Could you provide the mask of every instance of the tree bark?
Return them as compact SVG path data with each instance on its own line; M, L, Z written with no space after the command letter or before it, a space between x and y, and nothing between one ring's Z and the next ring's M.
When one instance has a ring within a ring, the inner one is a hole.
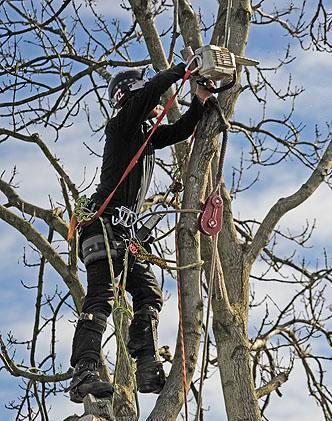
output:
M232 305L232 313L225 307L223 301L220 302L214 299L213 302L213 330L217 346L218 363L222 385L227 415L229 421L255 421L261 419L260 412L255 392L255 388L253 380L250 353L250 344L248 340L247 329L247 314L239 310L238 306ZM239 269L233 273L234 282L240 283L243 279L242 267L239 267ZM227 284L229 279L226 274L225 279Z

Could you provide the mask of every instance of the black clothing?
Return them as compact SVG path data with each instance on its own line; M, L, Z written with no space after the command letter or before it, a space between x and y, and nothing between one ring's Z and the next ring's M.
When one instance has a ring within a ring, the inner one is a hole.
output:
M106 141L104 149L100 181L95 194L91 197L96 203L101 204L117 184L132 158L146 139L149 131L147 125L144 121L152 109L158 105L161 96L175 82L183 77L185 73L185 65L182 63L172 68L161 72L154 77L121 108L116 116L109 121L106 128ZM115 193L109 205L113 206L122 205L138 212L142 203L136 203L140 188L144 190L139 196L143 200L151 180L154 161L154 151L177 143L186 139L192 134L195 127L202 116L204 107L195 95L190 107L177 122L171 125L160 125L154 134L150 142L135 167Z
M82 309L82 313L92 314L101 313L107 318L111 313L114 296L108 261L106 258L87 265L87 293ZM126 290L132 295L134 312L138 311L146 304L151 305L159 311L161 310L163 302L162 292L148 262L143 262L136 261L131 271L128 272L126 280ZM99 361L103 331L100 325L91 320L79 320L76 329L73 341L71 364L73 367L77 364L78 360L84 358ZM102 233L101 222L97 220L89 226L84 229L84 233L81 241L88 237L98 233ZM118 257L112 259L115 277L119 275L123 268L124 249L118 255ZM123 234L115 230L114 226L113 231L114 236L117 240L121 240Z
M157 309L146 304L139 310L134 312L134 316L129 328L129 339L127 345L128 352L136 361L136 382L138 391L142 393L159 393L163 388L165 381L165 375L158 351L158 338L157 329L159 321L159 315Z
M159 73L131 98L125 103L116 116L109 121L106 128L106 137L100 181L92 200L97 206L101 205L117 184L132 158L146 139L151 129L145 121L150 112L159 103L160 97L175 82L183 77L185 73L185 65L182 63L172 68ZM82 358L92 360L98 363L100 354L102 337L104 326L100 321L103 317L107 318L111 313L113 301L113 293L108 260L104 257L99 260L87 264L87 293L82 311L88 316L78 321L73 342L71 363L74 367ZM142 204L150 183L153 170L155 149L159 149L187 139L193 132L196 125L203 114L204 108L198 98L194 97L189 108L177 122L171 125L160 125L154 134L150 142L135 167L115 193L105 213L117 206L125 206L138 212ZM126 285L126 290L132 295L134 312L137 313L144 305L148 305L160 311L163 303L162 292L149 264L136 261L127 276ZM82 229L80 243L96 234L102 233L101 222L97 220L90 225ZM120 274L123 268L123 259L125 250L123 244L123 248L119 247L113 259L113 265L116 276ZM120 240L130 235L125 229L115 226L113 232L115 239ZM155 379L160 376L161 370L151 371ZM146 378L142 378L143 385L142 389L146 390ZM151 364L142 359L142 364Z

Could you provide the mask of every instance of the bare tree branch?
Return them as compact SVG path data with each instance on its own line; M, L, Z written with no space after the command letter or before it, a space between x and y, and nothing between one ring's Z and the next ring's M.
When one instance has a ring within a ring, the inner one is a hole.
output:
M81 307L83 298L85 294L84 290L76 274L71 271L63 260L42 235L27 221L21 218L14 213L4 207L5 206L0 205L0 218L13 227L26 237L26 239L32 243L38 248L48 261L59 274L62 278L70 291L77 309L79 312Z
M252 264L260 252L263 247L267 245L271 234L276 225L282 216L286 214L289 210L293 209L303 203L309 197L310 197L323 181L328 177L332 164L332 142L330 142L316 169L313 172L307 181L303 184L299 190L292 195L285 198L281 198L271 209L266 216L257 231L250 247L247 253L246 260L249 264Z
M256 395L258 399L263 397L264 396L268 395L277 389L284 383L288 380L289 373L285 372L281 373L263 386L257 389L256 391Z

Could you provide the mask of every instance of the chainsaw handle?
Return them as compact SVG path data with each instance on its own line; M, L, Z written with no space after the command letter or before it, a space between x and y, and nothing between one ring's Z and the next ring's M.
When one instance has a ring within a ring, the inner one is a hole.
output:
M215 88L208 86L208 83L209 79L205 77L203 77L199 79L196 80L196 83L200 85L205 87L205 89L206 89L213 94L222 92L227 90L233 87L237 79L236 71L234 71L232 79L232 81L225 85L218 88Z
M188 46L183 48L180 52L183 58L186 62L186 65L185 70L187 71L192 64L192 63L196 61L197 65L192 71L191 69L191 74L195 74L199 72L199 71L202 66L202 60L200 56L194 54L193 49L192 50L191 46ZM189 61L188 62L189 57L191 57Z
M200 56L196 55L194 55L189 61L186 65L185 69L186 71L189 69L193 62L196 62L197 64L197 66L192 70L191 71L191 75L198 73L202 66L202 60Z
M212 93L218 93L223 92L231 88L235 85L237 79L237 75L236 71L234 71L232 79L228 84L221 86L218 88L206 88Z

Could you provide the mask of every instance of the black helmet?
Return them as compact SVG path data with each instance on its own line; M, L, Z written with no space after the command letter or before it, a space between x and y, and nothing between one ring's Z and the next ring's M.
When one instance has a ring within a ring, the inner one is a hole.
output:
M115 75L111 80L108 87L109 100L112 107L117 108L121 108L129 97L130 97L131 93L143 88L147 80L143 79L146 68L132 68L132 69L120 72Z

